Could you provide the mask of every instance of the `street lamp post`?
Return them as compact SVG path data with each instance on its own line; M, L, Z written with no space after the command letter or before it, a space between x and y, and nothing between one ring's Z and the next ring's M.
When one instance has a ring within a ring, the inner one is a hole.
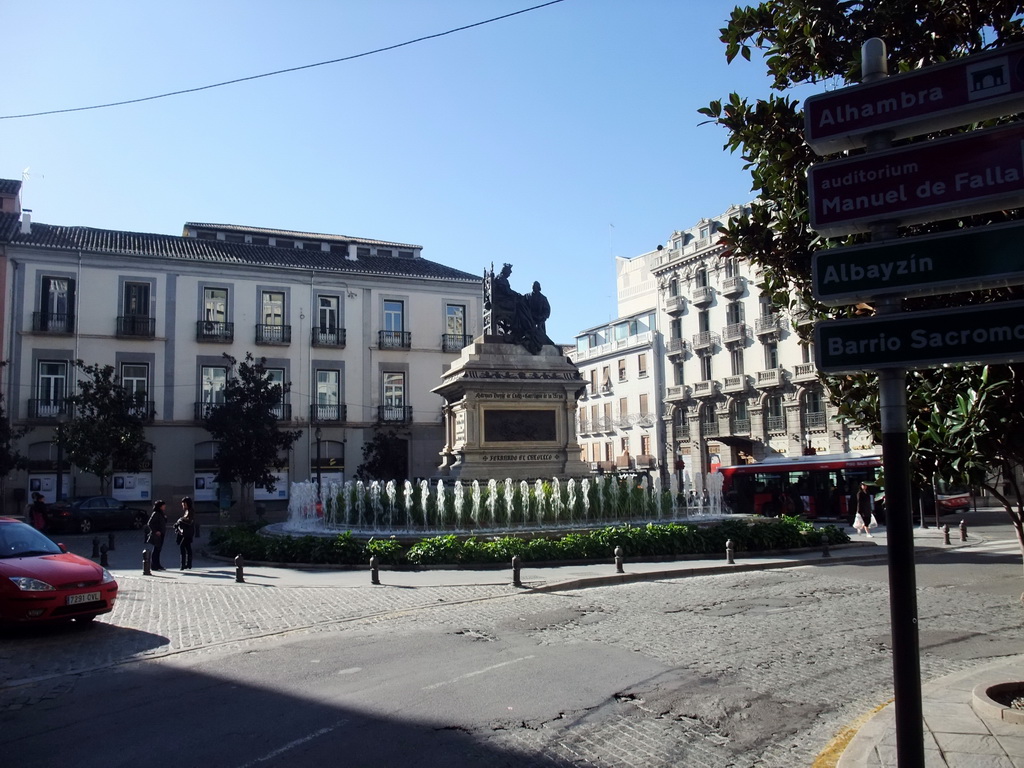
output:
M318 503L321 498L321 453L322 431L319 425L315 430L314 434L316 441L316 472L317 494Z
M55 502L60 503L63 498L63 474L64 468L63 427L67 420L67 415L63 410L56 415L57 425L55 431L55 435L57 447L57 458L56 497Z

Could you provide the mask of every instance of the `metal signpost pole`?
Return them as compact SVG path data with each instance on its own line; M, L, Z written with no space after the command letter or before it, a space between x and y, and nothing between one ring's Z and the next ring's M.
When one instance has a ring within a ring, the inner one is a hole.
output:
M924 768L923 710L920 674L919 644L907 425L906 368L883 368L878 371L883 468L886 493L886 516L891 629L892 633L897 763L903 768ZM886 48L882 40L873 37L862 45L862 67L865 83L887 78ZM878 315L900 313L902 299L889 297L875 305ZM883 132L868 136L868 151L883 149L891 144L891 135ZM896 224L883 224L872 229L872 241L896 237Z

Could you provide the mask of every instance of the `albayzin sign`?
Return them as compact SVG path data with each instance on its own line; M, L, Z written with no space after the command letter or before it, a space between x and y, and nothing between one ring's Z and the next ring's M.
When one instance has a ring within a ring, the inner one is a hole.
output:
M887 368L924 368L949 363L975 363L1024 361L1024 301L1013 301L880 316L863 319L843 319L819 321L814 328L815 362L820 371L831 374L849 373Z

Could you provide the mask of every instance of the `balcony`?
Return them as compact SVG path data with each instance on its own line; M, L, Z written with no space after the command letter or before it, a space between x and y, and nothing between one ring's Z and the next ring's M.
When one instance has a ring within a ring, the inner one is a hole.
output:
M291 404L287 403L278 403L278 404L271 406L271 413L275 419L283 421L291 421L292 417L292 413Z
M378 407L378 423L385 424L410 424L412 421L412 406L406 406L382 405Z
M766 420L767 429L769 433L782 433L786 431L785 417L782 415L769 415Z
M693 393L694 397L707 397L715 395L719 387L719 382L712 380L695 382L693 386Z
M68 403L64 398L58 399L30 399L28 402L28 419L51 420L56 421L59 415L69 413Z
M684 314L686 311L686 298L683 296L668 296L665 301L665 307L667 312L671 315L675 315Z
M347 406L343 404L312 404L310 407L309 419L311 423L337 423L347 421Z
M676 356L685 354L687 350L687 342L681 338L670 338L666 343L666 347L667 353L671 356L675 355Z
M755 322L755 333L760 337L773 337L777 338L780 331L780 320L779 315L775 313L771 313L757 318Z
M748 376L742 374L740 375L728 376L724 378L722 389L723 393L741 393L749 390L750 380Z
M738 297L746 290L746 278L742 276L734 276L725 278L722 283L722 294L728 297Z
M257 344L270 345L287 345L291 343L291 326L279 324L257 324L255 328L256 334L255 341Z
M733 434L740 435L749 435L751 432L751 420L747 418L740 419L738 418L733 420L732 428Z
M807 363L802 363L794 365L793 381L812 381L818 378L816 366L812 361Z
M443 334L441 344L443 352L459 352L472 342L472 336L465 334Z
M804 414L804 420L805 428L810 429L825 429L827 418L825 412L821 411L816 412L808 412Z
M688 424L676 426L673 430L673 436L676 441L689 441L690 437L690 429Z
M199 342L212 342L225 343L233 341L234 331L234 323L230 322L211 321L207 320L205 321L201 320L197 322L196 331L196 340Z
M741 344L745 342L747 338L747 324L740 322L727 325L723 328L722 339L726 344L737 343Z
M222 404L222 402L194 402L194 421L205 421L209 416L212 410Z
M693 289L692 302L698 306L706 306L712 303L715 295L714 289L710 286L699 286Z
M693 335L693 350L698 351L706 350L709 351L721 343L720 336L716 333L708 331L704 331Z
M382 350L387 349L411 349L411 332L382 330L379 333L378 348Z
M782 386L784 382L784 371L780 368L775 368L758 371L756 375L756 386L760 388L767 387L775 387Z
M683 401L689 399L692 391L690 387L685 385L677 385L675 386L670 386L666 388L666 401Z
M116 336L120 338L140 338L151 339L155 337L155 318L144 316L130 315L116 317Z
M74 331L74 315L67 313L32 312L32 331L38 333L45 333L57 335L71 335Z
M705 437L715 437L719 436L719 426L717 421L706 421L701 423L701 434Z
M155 411L155 401L142 401L128 406L128 412L131 417L137 418L147 423L153 422Z
M326 326L313 327L311 331L311 345L314 347L321 347L344 348L346 345L346 329Z

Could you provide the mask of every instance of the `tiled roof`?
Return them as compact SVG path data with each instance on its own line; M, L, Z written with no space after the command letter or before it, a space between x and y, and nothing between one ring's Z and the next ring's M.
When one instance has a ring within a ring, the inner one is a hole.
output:
M60 250L81 250L101 254L138 255L216 264L230 264L315 270L348 274L383 275L474 282L479 282L482 277L421 258L362 256L353 261L329 252L282 248L168 235L52 225L32 222L30 234L21 233L18 217L13 214L0 214L0 244Z
M423 246L340 235L304 232L237 225L206 223L186 222L183 227L187 228L255 235L287 238L297 240L317 240L332 243L354 243L385 246L408 249L421 249Z
M15 195L19 193L22 183L20 180L0 179L0 194L9 195Z

